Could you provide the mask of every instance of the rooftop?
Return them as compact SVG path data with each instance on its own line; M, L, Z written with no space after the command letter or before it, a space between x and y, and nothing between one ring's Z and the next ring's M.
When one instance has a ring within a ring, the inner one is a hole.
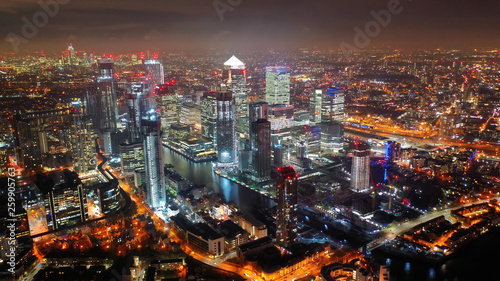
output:
M189 231L195 235L202 237L205 240L214 240L222 237L222 236L206 224L202 223L198 223L194 224L190 222L187 218L179 214L176 216L174 216L170 218L178 227L185 231Z
M237 58L233 55L229 60L224 63L225 66L230 66L232 70L233 69L245 69L245 67L244 63Z
M227 220L220 223L217 228L225 238L231 239L235 237L240 234L244 234L246 231L244 230L239 226L233 222L229 220Z

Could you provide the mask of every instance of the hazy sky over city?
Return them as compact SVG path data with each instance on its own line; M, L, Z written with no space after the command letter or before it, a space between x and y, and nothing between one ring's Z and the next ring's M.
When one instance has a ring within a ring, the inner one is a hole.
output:
M62 51L67 43L73 43L77 50L115 51L201 49L222 47L226 49L241 48L321 47L337 48L342 41L353 45L356 26L364 29L366 24L375 20L369 12L387 9L389 0L242 0L182 0L177 1L163 0L60 0L59 10L44 23L43 13L47 14L37 0L1 0L0 5L0 52L12 52L12 46L5 38L11 33L18 35L26 42L19 45L20 50ZM457 47L498 47L500 40L500 2L480 0L473 1L457 0L400 0L401 13L392 15L388 25L381 28L380 33L372 38L369 47L390 46L405 48L410 47ZM27 21L33 24L33 16L38 14L39 26L34 34L23 35L23 27ZM218 14L213 2L232 7L230 11ZM40 0L46 2L57 0Z

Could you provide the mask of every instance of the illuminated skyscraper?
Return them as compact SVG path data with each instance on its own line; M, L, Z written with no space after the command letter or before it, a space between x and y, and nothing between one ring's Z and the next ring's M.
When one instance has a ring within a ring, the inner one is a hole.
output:
M160 127L160 120L157 118L153 108L141 121L143 137L146 180L146 201L150 207L154 209L166 207L166 195L164 173L164 164L163 151Z
M129 132L128 141L130 143L135 143L140 141L142 137L141 130L141 124L140 107L139 103L140 99L140 93L136 92L132 84L130 92L126 94L127 105L129 118L127 126L128 134Z
M145 161L144 160L144 147L143 142L138 142L134 143L123 143L119 145L119 152L121 160L121 168L124 173L133 173L137 169L144 168Z
M64 170L61 172L52 172L48 174L37 174L35 184L39 191L44 201L48 226L50 230L55 230L64 226L72 225L86 221L88 219L86 193L87 191L77 173L69 170Z
M179 113L180 109L179 104L179 98L177 86L163 84L161 85L157 85L154 90L154 96L156 96L158 110L161 121L161 126L162 132L168 135L169 130L171 125L178 123L180 118Z
M284 149L292 145L292 136L291 134L295 124L294 117L294 106L276 105L272 106L270 105L269 114L269 119L268 119L271 123L271 133L272 143L276 150L277 149ZM278 163L284 159L283 157L288 158L287 151L281 150L281 153L275 154L273 155L281 155L281 158L275 158L275 162ZM281 167L281 164L277 165Z
M454 134L454 130L456 129L457 123L461 123L459 122L460 118L459 115L445 113L441 115L439 126L439 137L452 137Z
M48 151L48 140L49 130L46 128L56 124L64 124L70 121L69 107L62 109L58 109L39 111L33 111L14 114L13 125L15 129L14 134L16 149L16 162L27 170L31 170L37 168L41 168L43 164L44 156Z
M216 92L217 109L216 130L216 136L215 141L217 149L218 165L222 167L226 167L235 166L237 163L237 153L236 136L235 125L236 121L234 100L231 92Z
M255 102L251 104L250 109L250 122L254 122L260 119L264 119L267 120L269 116L269 106L267 102Z
M19 113L14 116L14 133L16 145L16 161L20 166L24 166L25 169L29 170L42 167L43 163L43 143L46 142L46 136L43 132L44 125L40 119L28 119Z
M141 107L140 107L142 95L145 95L145 86L149 85L145 82L131 82L128 86L126 97L128 110L127 137L127 142L119 144L119 152L121 160L122 171L126 173L132 173L137 169L144 169L144 149L142 129L143 129L141 122L142 119L141 114Z
M269 105L282 104L289 106L290 104L290 68L286 67L266 67L266 101Z
M264 102L260 102L251 105L251 127L250 136L252 159L252 173L254 180L261 182L270 179L271 160L271 123L267 120L268 116L268 104Z
M76 59L75 50L72 44L69 44L67 48L67 50L68 64L72 66L76 64Z
M232 91L235 105L236 125L236 131L238 135L238 144L240 148L245 148L249 135L249 112L248 97L246 85L246 72L244 63L242 62L233 55L229 60L224 63L224 72L223 76L225 80L228 90Z
M95 137L91 118L88 116L83 116L80 112L72 114L71 136L70 134L72 157L73 159L74 171L80 174L84 174L96 169L97 164L95 142Z
M321 129L321 136L320 147L323 155L327 155L336 154L343 150L344 143L343 139L344 131L344 127L342 123L335 121L329 122L322 122L318 125Z
M92 64L92 54L89 54L85 52L83 54L82 63L83 65L88 66L91 64Z
M157 111L157 107L156 98L155 92L151 89L150 90L148 83L145 81L141 81L143 82L140 82L142 88L141 90L142 94L140 96L139 103L141 120L144 116L148 115L151 110Z
M305 152L307 156L303 158L313 158L317 157L320 151L321 131L320 127L318 126L299 125L299 122L304 122L303 124L309 121L308 116L301 116L297 113L298 117L294 120L296 120L295 127L292 132L292 140L294 145L301 144L299 145L305 144ZM299 153L295 154L300 158ZM298 118L304 118L301 120Z
M311 92L309 110L311 114L311 121L315 124L319 124L321 121L321 111L322 107L323 91L322 89L314 89L312 93Z
M217 111L217 96L216 92L204 92L201 101L201 125L202 137L206 138L207 140L212 141L216 146L216 133Z
M370 148L367 144L360 142L356 141L355 146L353 150L352 167L351 172L351 189L357 191L368 189L370 186Z
M107 131L114 132L117 130L118 108L117 102L116 83L114 79L114 71L113 67L114 63L114 59L106 58L98 61L97 91L98 106L96 114L97 114L93 121L97 123L97 127L100 132Z
M276 186L277 210L276 233L276 240L279 245L286 246L296 241L297 241L297 225L298 221L297 216L297 197L298 175L290 165L289 167L278 168L278 176Z
M120 135L118 133L118 112L117 95L116 91L117 87L114 78L114 69L113 71L114 60L110 58L106 58L98 61L98 71L95 84L87 86L85 100L85 107L87 111L87 114L91 116L95 132L99 134L99 143L101 148L105 153L109 154L114 152L118 152L118 146Z
M401 145L399 142L393 141L387 141L386 146L386 151L385 158L389 161L391 162L398 161L401 156Z
M281 144L276 144L274 145L273 146L273 164L278 167L283 166L284 150L285 152L285 150Z
M144 63L146 80L150 86L149 88L151 92L152 91L156 85L161 85L165 83L164 76L164 71L163 66L159 60L155 59L151 59L149 60L145 60Z
M296 146L296 157L300 159L307 158L308 148L306 143L304 142L297 142L295 146Z
M321 118L322 122L327 122L331 121L344 122L344 90L336 88L328 88L323 96L322 101Z
M150 85L147 79L128 84L127 95L126 94L128 108L129 120L127 128L129 134L128 138L130 143L134 143L142 140L141 129L141 121L145 116L149 115L151 110L157 111L158 104L157 101L162 101L158 97L157 86L153 92L150 88ZM158 118L160 119L161 114L158 114Z

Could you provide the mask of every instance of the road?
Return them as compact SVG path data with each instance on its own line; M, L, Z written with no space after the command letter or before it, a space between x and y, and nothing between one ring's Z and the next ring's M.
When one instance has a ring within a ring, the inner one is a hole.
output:
M431 145L439 147L443 147L456 146L465 148L476 149L482 154L489 156L493 156L497 157L500 156L500 145L496 143L486 142L463 141L459 140L445 139L439 139L435 137L418 138L407 135L398 135L393 133L387 132L382 132L359 128L350 126L346 126L346 129L363 133L381 136L406 144L410 146L418 146L422 147L427 145Z
M394 225L383 230L383 236L380 238L369 243L367 246L368 252L382 245L387 241L391 241L397 236L409 230L419 224L427 221L431 220L440 216L448 216L452 210L462 207L466 207L470 206L474 204L486 203L493 199L499 199L500 195L486 200L479 200L475 202L465 203L461 204L457 206L449 207L443 209L425 213L419 217L417 219L400 224Z
M42 269L42 264L43 263L39 262L38 263L25 277L24 276L21 280L25 281L34 280L34 278L38 272Z
M242 268L234 266L220 259L211 258L203 254L198 252L194 249L190 248L188 244L183 241L186 239L182 239L176 235L174 231L169 231L168 225L160 218L145 204L143 199L134 193L132 192L130 184L126 182L119 178L120 184L124 191L128 193L131 198L136 204L139 211L144 212L150 214L156 226L160 229L164 229L168 232L169 238L173 241L180 243L181 249L186 253L195 259L210 266L215 267L219 269L238 274L242 276L249 276L255 278L252 280L263 280L253 270L247 269Z
M248 266L242 267L225 261L227 256L216 258L211 258L204 253L200 253L196 250L192 248L186 243L184 239L177 236L174 231L169 231L169 226L150 209L144 202L144 200L132 191L132 186L128 183L119 178L120 185L124 191L128 193L130 197L137 205L138 211L150 214L156 226L160 229L165 229L168 233L169 237L171 240L179 243L183 251L195 259L205 264L219 269L238 274L241 276L250 280L266 280L253 268ZM273 280L279 281L294 280L310 276L319 276L322 266L330 263L329 258L325 255L318 261L284 276Z

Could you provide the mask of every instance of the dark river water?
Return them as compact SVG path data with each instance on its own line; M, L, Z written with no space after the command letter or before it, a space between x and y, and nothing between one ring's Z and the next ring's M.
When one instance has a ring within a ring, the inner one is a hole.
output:
M425 263L394 256L377 251L373 252L376 261L381 264L388 264L391 271L391 281L469 281L490 280L500 281L500 250L500 229L495 229L466 245L458 251L448 260L442 264L433 266ZM375 182L383 182L384 174L385 170L378 167L372 166L372 175ZM421 203L421 207L428 206L428 200L420 200L423 202L417 202L417 200L413 200L414 203ZM425 193L426 188L422 188L425 194L426 199L430 199L435 194L429 193Z
M419 262L378 252L373 253L376 261L380 264L388 263L391 271L391 281L476 281L483 280L500 281L500 235L500 230L494 230L470 243L463 248L453 257L443 264L434 266ZM212 162L195 163L167 148L164 148L165 163L173 164L175 170L192 182L199 185L203 184L215 192L222 194L225 201L235 203L243 212L251 213L252 209L260 207L274 207L274 202L259 193L221 177L216 176L212 171Z
M391 272L391 281L478 281L483 280L496 281L500 280L500 255L500 229L496 229L489 232L466 245L458 251L448 260L442 264L433 266L425 263L385 254L378 251L373 252L376 261L381 264L388 264Z
M207 162L195 163L189 160L185 157L177 153L166 147L164 147L164 155L165 163L172 164L177 172L187 179L196 184L200 185L204 184L210 189L217 193L222 194L224 199L228 202L235 203L242 212L250 213L252 209L260 207L270 207L274 206L274 202L261 194L224 178L218 176L212 172L212 162Z

